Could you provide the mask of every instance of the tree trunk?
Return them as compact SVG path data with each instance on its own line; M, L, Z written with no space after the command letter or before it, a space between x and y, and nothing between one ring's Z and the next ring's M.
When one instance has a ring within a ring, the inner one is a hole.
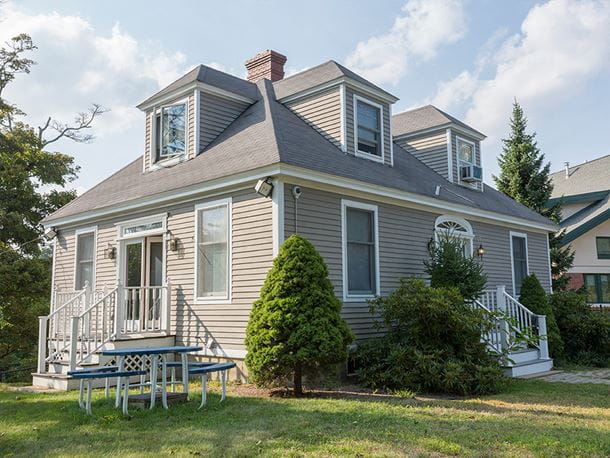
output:
M296 396L300 396L303 394L302 379L302 368L300 364L297 364L294 371L294 377L293 381L294 389L294 395Z

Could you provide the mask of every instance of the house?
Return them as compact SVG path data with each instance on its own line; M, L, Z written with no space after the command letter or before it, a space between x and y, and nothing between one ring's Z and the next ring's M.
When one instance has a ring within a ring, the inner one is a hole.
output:
M575 253L573 265L568 274L570 278L569 287L575 289L585 286L588 293L588 302L601 306L610 306L610 154L572 167L567 162L564 169L551 175L554 188L550 204L562 201L562 220L559 226L566 231L562 242L571 246Z
M533 327L544 335L544 317L533 314L517 301L522 278L535 272L548 292L551 288L547 234L557 229L554 224L483 183L481 143L485 135L431 105L393 116L393 106L398 98L332 60L284 79L285 56L268 50L247 61L247 80L201 65L141 103L145 125L144 154L44 220L45 227L57 234L54 240L52 313L41 319L38 369L33 384L67 388L71 384L65 370L98 361L100 348L167 343L202 345L199 357L237 360L239 377L244 377L245 331L250 311L282 241L295 232L311 240L326 261L337 296L343 300L343 315L359 340L377 335L366 300L393 291L401 277L422 276L429 243L444 232L463 240L469 255L479 256L489 279L489 290L476 305L485 309L504 310L515 318L513 325L499 322L496 330L483 338L497 351L519 327ZM552 365L543 339L538 348L521 349L507 370L512 375L548 370Z

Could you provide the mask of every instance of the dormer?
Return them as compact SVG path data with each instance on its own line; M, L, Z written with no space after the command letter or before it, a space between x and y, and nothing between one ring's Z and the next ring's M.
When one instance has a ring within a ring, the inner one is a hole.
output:
M393 165L393 155L391 127L392 105L399 99L378 87L334 61L330 61L323 64L304 71L298 74L275 82L274 87L276 98L331 142L344 152L369 160L382 163L389 166Z
M173 165L191 159L204 152L208 145L249 106L257 100L258 94L256 86L252 83L205 66L200 65L140 104L138 108L145 112L145 148L143 166L143 171L146 172Z
M431 105L422 107L395 115L392 119L392 128L395 142L435 171L450 181L463 186L482 191L482 162L480 142L486 138L483 134L448 114Z

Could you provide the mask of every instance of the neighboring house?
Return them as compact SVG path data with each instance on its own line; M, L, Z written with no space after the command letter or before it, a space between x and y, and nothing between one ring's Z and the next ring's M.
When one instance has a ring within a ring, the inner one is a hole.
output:
M570 278L569 287L576 289L586 286L589 303L610 307L610 154L603 157L571 167L567 162L564 170L551 174L554 189L550 204L562 201L562 220L560 224L565 231L563 243L568 244L574 249L575 255L573 266L568 272Z
M516 302L523 276L535 272L547 292L551 289L547 233L558 229L553 223L481 182L481 133L430 105L393 116L392 109L398 98L333 61L283 79L284 56L268 50L247 61L247 81L201 65L140 104L145 124L144 154L44 220L45 228L55 230L52 315L41 319L39 366L33 383L66 388L70 378L61 375L67 368L99 360L98 349L121 345L196 344L205 347L200 356L237 360L243 376L244 340L249 313L282 241L296 232L310 240L325 259L337 296L343 300L343 315L359 340L378 335L366 300L392 292L402 277L422 276L429 243L444 232L463 239L469 255L481 256L490 289L477 305L509 310L521 327L532 325L543 331L543 321ZM547 370L553 365L543 348L522 351L513 358L517 364L507 372L514 374ZM485 337L491 346L507 345L499 329Z

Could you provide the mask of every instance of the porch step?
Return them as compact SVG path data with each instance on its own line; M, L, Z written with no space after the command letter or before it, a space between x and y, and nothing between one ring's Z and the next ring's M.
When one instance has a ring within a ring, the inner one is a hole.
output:
M513 362L512 366L524 363L531 362L535 361L539 359L539 350L535 348L534 349L528 348L530 349L524 349L509 353L509 357Z
M553 359L535 359L537 360L520 363L509 367L504 367L504 374L511 377L518 377L529 376L542 373L547 372L551 370L553 366Z

